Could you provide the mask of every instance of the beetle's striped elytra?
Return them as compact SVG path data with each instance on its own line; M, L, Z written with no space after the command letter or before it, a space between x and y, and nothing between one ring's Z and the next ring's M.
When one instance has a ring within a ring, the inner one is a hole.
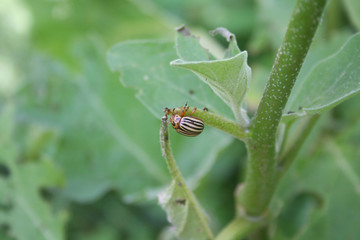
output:
M191 116L196 110L196 108L193 109L189 116L184 116L188 110L189 108L186 103L179 115L176 113L175 109L173 109L173 113L170 119L170 122L173 128L179 133L185 136L192 137L194 137L198 135L202 132L204 128L204 124L202 120L199 118L192 116Z
M189 116L185 117L183 117L180 122L179 127L178 129L175 129L177 132L185 136L188 136L193 137L198 135L203 131L204 127L203 121L200 119L195 117Z

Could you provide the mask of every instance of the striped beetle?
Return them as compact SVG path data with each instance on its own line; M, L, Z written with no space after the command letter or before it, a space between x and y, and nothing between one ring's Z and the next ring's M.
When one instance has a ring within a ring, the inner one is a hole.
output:
M170 119L170 122L172 126L176 131L177 132L185 136L192 137L194 137L198 135L202 132L204 128L204 124L202 120L199 118L192 116L191 115L196 111L196 107L193 109L189 116L184 116L188 110L189 108L187 104L185 104L180 113L179 115L175 109L172 110L172 115Z

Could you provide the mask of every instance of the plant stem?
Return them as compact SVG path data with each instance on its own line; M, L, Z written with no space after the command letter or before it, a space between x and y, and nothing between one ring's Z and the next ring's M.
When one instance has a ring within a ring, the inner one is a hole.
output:
M198 109L192 114L192 116L199 117L205 124L209 126L214 127L235 137L243 141L245 141L247 134L244 128L242 128L239 124L220 115L210 112ZM180 112L183 108L184 107L180 107L175 109L175 112ZM192 109L191 108L185 113L188 115L191 113ZM169 113L170 115L174 113L173 109L169 109Z
M208 239L214 239L213 235L210 228L207 223L206 217L203 212L196 198L188 187L177 165L172 152L168 131L168 125L167 116L162 117L162 123L160 129L160 140L161 144L162 154L165 159L170 173L173 181L175 181L177 186L181 186L183 192L187 201L187 204L191 204L196 213L198 219L201 223L203 229L202 229L205 233Z
M263 224L263 221L259 222L257 221L255 222L245 218L246 217L237 217L232 221L217 235L215 239L218 240L236 240L241 239L246 236L251 232Z
M230 134L235 137L239 139L244 141L245 140L247 135L244 129L237 123L222 116L209 112L201 110L197 110L194 114L194 116L196 116L202 119L205 124L223 131Z
M320 115L317 114L312 116L302 128L303 130L299 136L297 137L292 146L284 155L280 157L277 164L277 168L280 172L279 173L279 177L283 176L284 174L291 165L292 163L295 159L308 136L317 122L320 116Z
M282 134L283 138L281 140L281 144L277 153L277 154L281 154L285 151L284 150L289 138L290 130L293 124L295 123L296 119L295 119L293 120L292 120L286 123L284 129L283 136Z
M249 161L247 167L247 172L244 187L237 196L237 204L241 206L249 215L258 216L265 212L277 185L275 153L275 135L285 106L301 67L321 18L324 8L326 4L326 0L298 0L292 13L289 25L273 66L268 83L256 114L250 125L248 143Z

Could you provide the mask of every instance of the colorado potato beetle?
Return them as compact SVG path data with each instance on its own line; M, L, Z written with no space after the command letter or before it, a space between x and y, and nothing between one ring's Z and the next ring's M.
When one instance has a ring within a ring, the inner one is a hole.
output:
M188 110L189 108L186 103L185 105L180 113L181 114L177 114L173 108L173 113L170 119L170 122L172 126L176 131L177 132L185 136L192 137L194 137L198 135L202 132L204 128L204 124L202 120L199 118L192 116L191 116L196 110L196 108L193 109L189 116L184 116Z

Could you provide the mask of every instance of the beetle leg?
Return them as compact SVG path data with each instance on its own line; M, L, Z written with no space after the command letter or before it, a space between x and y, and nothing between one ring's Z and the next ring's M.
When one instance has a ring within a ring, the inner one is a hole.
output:
M184 107L183 108L183 109L180 114L181 117L184 117L189 108L187 104L187 102Z
M168 113L169 115L170 108L169 110L166 106L164 109L164 114L166 115L163 115L167 118Z
M194 113L197 109L198 108L194 107L190 114L190 116Z

